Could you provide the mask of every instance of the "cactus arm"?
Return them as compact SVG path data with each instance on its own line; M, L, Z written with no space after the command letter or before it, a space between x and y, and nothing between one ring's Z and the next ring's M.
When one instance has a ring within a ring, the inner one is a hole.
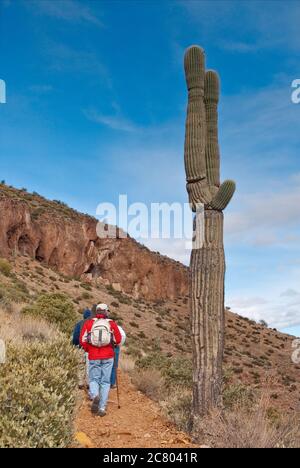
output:
M213 188L212 195L215 195L220 185L220 157L218 139L218 109L217 109L219 98L219 78L216 72L212 71L207 71L205 75L205 88L204 97L206 116L206 122L207 132L205 156L206 158L206 165L208 184Z
M234 194L236 187L236 185L234 181L230 180L225 180L227 181L224 181L211 202L209 206L211 208L218 211L223 211L227 206L231 200Z
M210 191L207 183L205 151L206 143L206 126L204 96L205 68L205 57L203 49L192 45L187 51L185 55L184 62L186 80L188 91L188 100L186 124L185 143L184 153L187 187L189 198L193 211L195 211L197 202L207 204L211 199Z

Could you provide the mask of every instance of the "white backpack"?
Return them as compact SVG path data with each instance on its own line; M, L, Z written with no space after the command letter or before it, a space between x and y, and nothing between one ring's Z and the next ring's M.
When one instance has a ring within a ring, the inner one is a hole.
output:
M110 344L112 340L112 333L110 325L110 320L102 318L97 318L93 320L93 324L91 330L88 334L87 339L88 343L96 347L100 348L106 346Z

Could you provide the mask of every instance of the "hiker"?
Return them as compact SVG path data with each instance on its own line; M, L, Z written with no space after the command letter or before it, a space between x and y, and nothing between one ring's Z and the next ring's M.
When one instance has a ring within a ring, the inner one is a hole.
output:
M126 338L126 334L122 327L120 326L118 326L119 330L121 334L121 342L119 345L115 345L114 349L115 353L114 360L114 364L111 375L111 388L115 388L116 386L117 375L116 375L118 367L119 362L120 348L125 344Z
M91 412L102 417L106 415L106 409L110 388L110 382L114 359L114 344L119 346L122 336L116 323L108 318L109 310L107 304L97 304L96 313L96 317L89 320L83 326L80 337L80 344L88 354L89 364L89 394L92 401Z
M91 309L91 316L93 319L96 315L97 304L93 304L93 305Z
M82 349L82 358L80 362L79 369L79 381L78 385L79 389L87 388L89 386L88 381L89 381L88 377L89 373L88 366L89 365L87 353ZM84 324L86 320L88 320L92 315L90 309L85 309L83 312L83 318L81 321L77 322L74 328L72 339L72 344L77 347L81 348L80 341L80 334Z
M76 323L75 327L74 328L72 339L72 344L77 347L80 347L80 335L84 322L92 316L92 314L91 310L87 308L83 312L83 319Z

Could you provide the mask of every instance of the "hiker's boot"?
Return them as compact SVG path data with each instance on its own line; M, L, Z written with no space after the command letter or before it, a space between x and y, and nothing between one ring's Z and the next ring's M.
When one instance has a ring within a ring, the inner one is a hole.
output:
M104 409L99 409L98 414L100 417L104 417L106 414L106 410Z
M99 396L95 396L97 397L94 397L92 402L91 409L92 414L97 414L98 412L100 399Z

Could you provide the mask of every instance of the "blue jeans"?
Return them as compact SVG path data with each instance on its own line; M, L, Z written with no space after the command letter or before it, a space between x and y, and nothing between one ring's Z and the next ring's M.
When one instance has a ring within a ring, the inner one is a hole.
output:
M118 346L114 348L115 354L115 362L112 370L111 377L111 385L115 385L116 383L116 374L115 367L118 368L119 357L120 351L120 347Z
M99 395L100 398L99 409L105 409L106 407L109 394L110 386L111 373L113 366L113 358L109 359L97 360L89 360L89 392L92 399Z

